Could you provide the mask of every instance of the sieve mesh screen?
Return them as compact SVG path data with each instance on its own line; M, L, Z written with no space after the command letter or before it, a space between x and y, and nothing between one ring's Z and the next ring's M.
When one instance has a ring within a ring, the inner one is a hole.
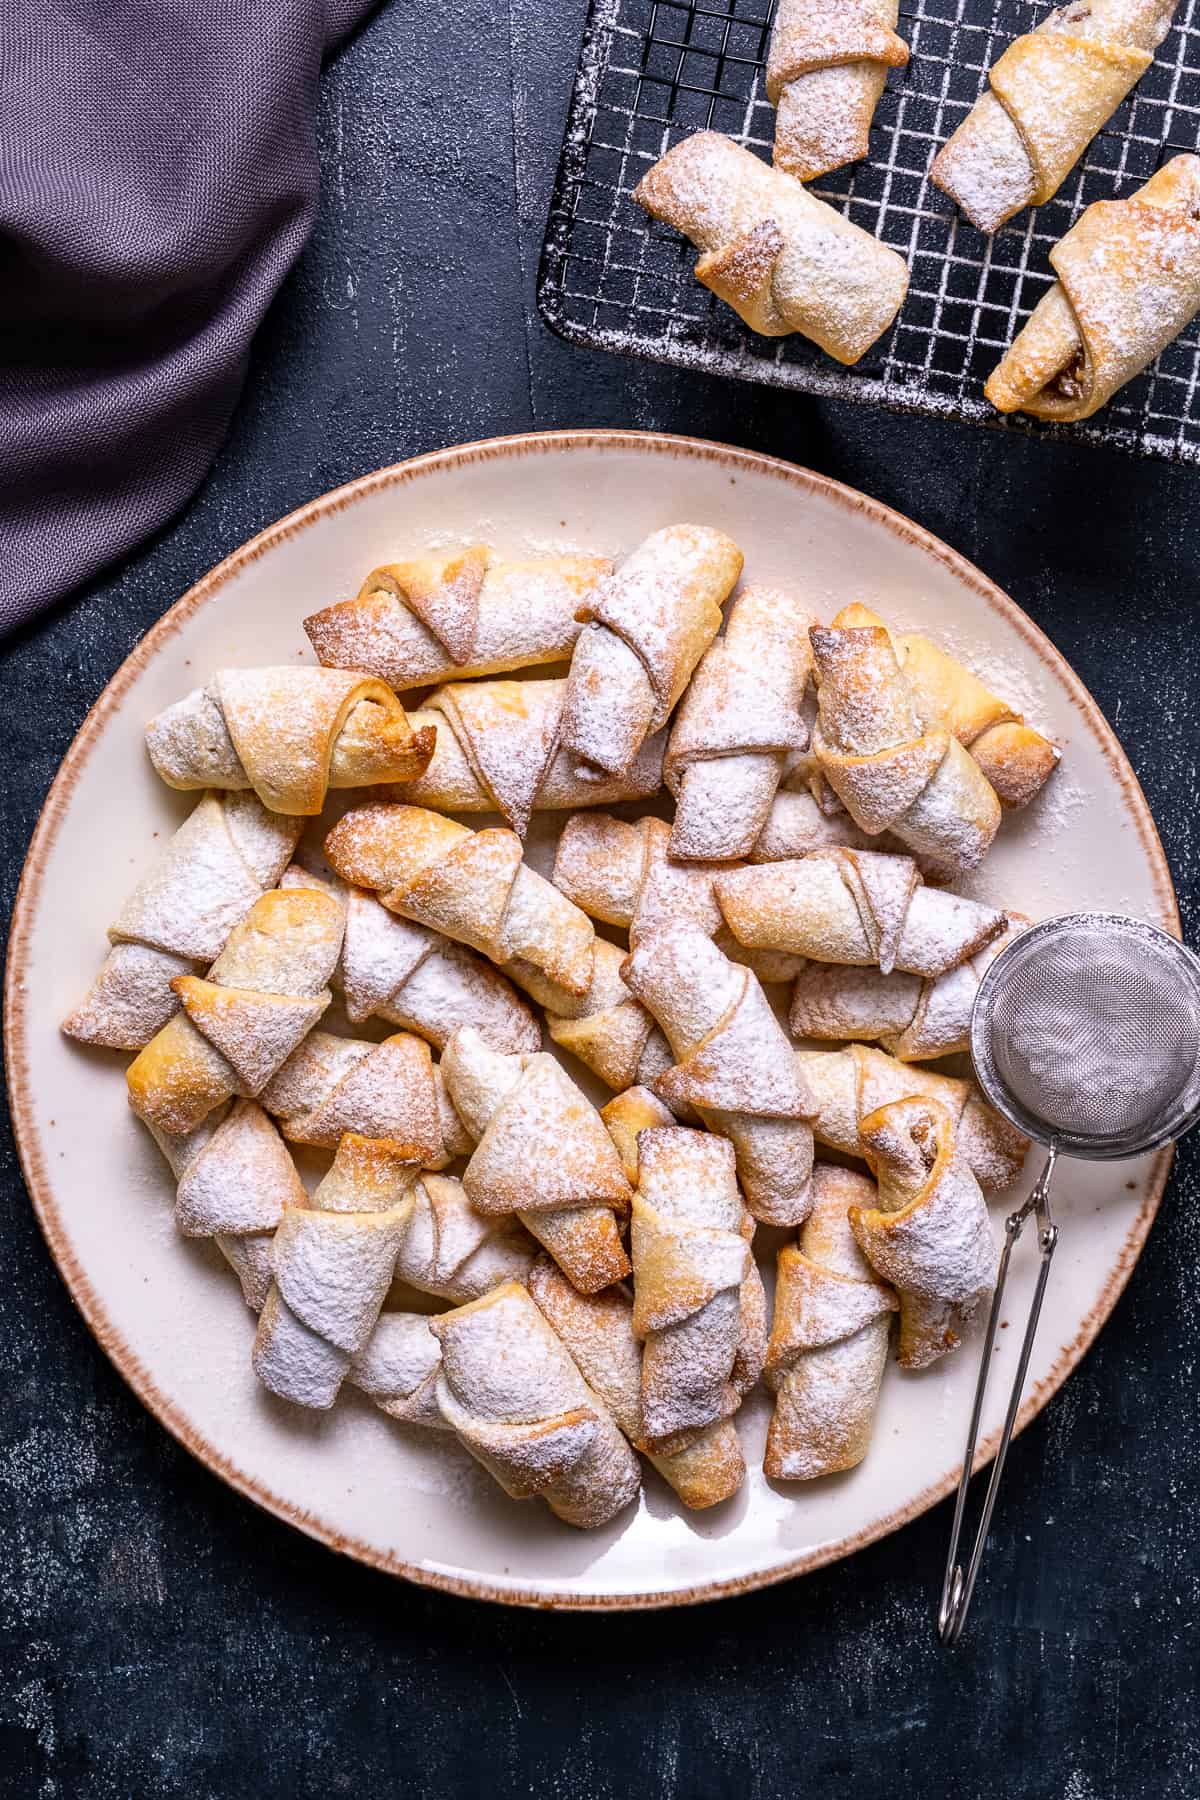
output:
M1159 1120L1167 1119L1195 1074L1200 1051L1200 1023L1195 982L1185 960L1189 955L1174 940L1133 927L1064 921L1064 930L1047 936L1041 931L1019 941L1027 946L987 997L986 1027L991 1070L1022 1110L1045 1123L1048 1135L1107 1142L1147 1136Z

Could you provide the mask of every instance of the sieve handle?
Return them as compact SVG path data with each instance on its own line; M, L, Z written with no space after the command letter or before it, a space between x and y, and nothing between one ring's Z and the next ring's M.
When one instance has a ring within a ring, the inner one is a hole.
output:
M938 1618L938 1634L944 1645L957 1643L967 1616L986 1542L1001 1476L1013 1433L1058 1234L1050 1212L1049 1195L1058 1152L1052 1145L1042 1172L1026 1202L1005 1221L1005 1241L989 1315L957 1498ZM979 1524L965 1575L959 1555L967 1495L973 1472L976 1446L1002 1304L1013 1250L1029 1217L1036 1212L1041 1262L1001 1436L990 1475Z

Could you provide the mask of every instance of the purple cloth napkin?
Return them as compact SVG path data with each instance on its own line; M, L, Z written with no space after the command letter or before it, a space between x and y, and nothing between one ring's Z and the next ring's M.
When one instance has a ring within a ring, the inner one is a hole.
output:
M0 0L0 634L41 610L160 527L194 493L220 445L241 386L253 333L311 231L319 187L314 111L321 57L370 10L376 0Z

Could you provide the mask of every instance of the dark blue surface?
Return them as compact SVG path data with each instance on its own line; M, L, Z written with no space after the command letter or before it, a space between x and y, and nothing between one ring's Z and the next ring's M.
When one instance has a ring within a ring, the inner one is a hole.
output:
M84 1330L45 1252L7 1138L0 1153L0 1419L1 1793L110 1800L285 1795L553 1796L557 1800L922 1796L949 1800L1192 1800L1200 1791L1200 1740L1194 1698L1200 1596L1196 1152L1188 1148L1149 1246L1101 1339L1062 1393L1018 1442L967 1642L952 1656L936 1648L930 1622L949 1521L946 1507L846 1563L775 1590L687 1613L618 1617L522 1615L429 1594L344 1563L239 1500L186 1455L139 1406ZM978 562L1042 623L1086 680L1122 737L1154 808L1194 932L1199 694L1193 645L1200 479L1184 470L811 403L564 348L532 316L531 289L582 12L538 0L433 8L392 0L326 76L321 132L326 174L319 233L260 334L247 392L214 473L190 511L132 563L10 644L3 657L3 875L8 903L43 794L88 705L146 627L198 576L267 522L342 480L430 446L527 427L615 424L689 431L794 457L899 507Z

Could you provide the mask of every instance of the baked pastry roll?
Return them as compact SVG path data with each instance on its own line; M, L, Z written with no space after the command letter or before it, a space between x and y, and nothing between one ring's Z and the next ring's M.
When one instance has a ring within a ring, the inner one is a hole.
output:
M326 608L304 620L304 628L322 665L366 672L400 691L444 681L498 673L568 659L580 628L576 613L580 600L613 566L605 557L569 555L513 560L498 559L485 545L379 567L368 575L357 597Z
M404 800L453 814L498 811L513 830L524 837L533 812L600 805L650 797L661 787L664 733L645 738L627 769L607 779L577 773L575 756L559 742L568 682L557 678L452 683L439 689L411 717L415 729L433 728L437 744L428 768L406 790Z
M353 885L378 891L386 908L481 952L544 1004L586 995L592 979L594 930L586 916L522 860L522 844L514 833L498 828L476 832L427 809L400 805L372 805L349 811L327 837L324 852L336 872Z
M382 886L401 876L400 884L381 895L385 907L432 924L486 952L546 1008L551 1035L613 1088L629 1085L663 1063L652 1019L629 993L620 975L621 951L597 938L586 916L520 859L520 841L508 831L473 832L422 808L370 808L347 815L326 841L329 858L347 877ZM496 1048L518 1048L497 1042L497 1033L480 1026ZM354 970L358 942L352 937L349 970ZM475 1026L476 1018L462 1017L462 1024Z
M1149 66L1171 23L1175 0L1072 0L1008 46L989 73L989 88L934 159L930 177L982 232L993 232L1025 206L1049 201L1085 150Z
M998 1258L986 1205L949 1110L931 1098L914 1097L888 1104L861 1121L861 1146L880 1187L876 1206L851 1205L848 1216L856 1240L873 1269L896 1289L899 1299L898 1361L907 1368L922 1368L958 1345L960 1327L994 1288Z
M179 1009L180 1001L171 984L176 976L197 973L217 959L230 933L257 898L277 884L302 830L302 820L269 811L252 792L210 793L204 795L125 902L107 933L112 946L84 1001L63 1021L62 1031L79 1041L125 1050L140 1050Z
M943 726L967 749L1005 808L1019 808L1033 799L1060 761L1061 752L1057 744L1029 725L1010 703L992 693L978 677L923 634L889 634L896 657L911 692L924 730ZM863 605L853 605L842 610L833 621L834 628L884 628L884 621Z
M777 110L773 156L774 166L805 182L866 156L872 119L890 69L904 67L909 59L909 47L897 34L898 0L779 0L765 74L768 97Z
M422 1172L412 1186L413 1209L395 1264L395 1279L422 1292L459 1303L470 1301L506 1281L526 1281L537 1253L537 1244L512 1217L483 1214L473 1207L460 1181L444 1175Z
M735 309L752 330L771 337L800 332L841 363L854 364L892 324L908 289L908 270L903 258L808 192L800 183L717 132L703 131L679 143L640 180L633 196L649 213L688 236L701 252L695 271L698 280Z
M978 866L993 841L1002 816L998 798L970 755L943 726L926 729L886 628L815 628L811 634L818 676L818 715L812 741L821 775L863 831L873 834L888 830L914 848L932 868L953 879Z
M514 1213L583 1292L596 1292L630 1273L617 1219L628 1214L632 1196L614 1145L595 1109L550 1055L511 1057L492 1051L475 1031L458 1032L448 1047L442 1066L451 1099L477 1145L463 1175L463 1187L472 1204L485 1215Z
M469 1154L474 1144L449 1099L440 1068L433 1064L428 1044L411 1034L396 1033L379 1043L314 1030L301 1043L260 1092L263 1108L282 1121L283 1135L293 1142L334 1149L346 1132L406 1145L412 1164L436 1170L458 1156Z
M856 1243L848 1218L848 1208L869 1209L877 1204L877 1189L866 1177L842 1168L819 1166L813 1172L813 1210L801 1228L797 1244L784 1245L778 1256L773 1320L765 1367L766 1380L776 1396L764 1457L764 1473L775 1479L808 1480L853 1468L865 1458L871 1439L897 1298L893 1290L878 1280Z
M801 859L748 866L716 877L713 888L725 919L737 940L746 947L779 950L827 963L858 965L934 978L961 964L1004 931L1005 915L991 906L924 884L913 859L872 851L836 848L816 851Z
M1003 933L956 968L933 978L898 972L887 974L872 968L852 968L812 963L796 978L788 1023L795 1036L837 1041L856 1040L878 1041L888 1053L904 1062L930 1060L968 1049L973 1006L983 974L1000 950L1031 922L1022 915L1007 914Z
M432 1318L428 1326L443 1348L436 1395L441 1413L466 1448L513 1499L543 1498L561 1520L578 1528L605 1525L637 1497L641 1476L635 1455L600 1397L590 1388L562 1342L523 1286L509 1283L466 1305Z
M633 1330L644 1345L641 1384L643 1433L649 1442L672 1449L697 1430L733 1414L761 1371L765 1343L743 1337L742 1284L758 1277L742 1222L746 1217L737 1185L733 1147L723 1138L677 1126L645 1130L638 1139L639 1181L633 1200L631 1246L634 1279Z
M148 1127L177 1179L174 1221L184 1237L213 1239L239 1279L246 1302L256 1313L261 1309L271 1284L270 1243L286 1210L307 1205L307 1197L296 1168L274 1125L255 1102L242 1099L212 1113L187 1134L172 1134L151 1123Z
M600 1112L618 1151L626 1178L636 1190L640 1177L640 1146L647 1133L677 1126L677 1117L648 1087L636 1086L615 1097ZM766 1297L757 1264L751 1258L739 1291L739 1338L732 1379L741 1394L747 1393L761 1370L767 1335ZM743 1209L739 1229L749 1245L754 1240L754 1217ZM695 1119L694 1110L679 1104L679 1119Z
M665 725L699 661L720 629L723 605L739 579L744 561L740 550L727 535L708 527L680 524L653 532L582 601L578 614L585 627L575 645L562 712L561 737L564 750L575 758L580 777L595 780L624 776L631 770L646 739Z
M824 811L810 790L797 791L782 787L775 796L765 821L747 856L752 863L783 861L806 855L815 850L839 847L894 850L906 854L906 847L897 840L889 841L887 833L873 838L862 831L840 804L835 811Z
M639 1169L638 1140L640 1132L653 1128L673 1126L677 1121L674 1113L648 1086L636 1085L617 1095L601 1109L600 1115L618 1151L623 1171L630 1186L636 1188Z
M340 1142L332 1166L315 1191L311 1205L290 1207L276 1230L271 1249L273 1282L261 1312L252 1355L255 1374L272 1393L297 1405L323 1410L333 1406L354 1356L365 1349L378 1320L412 1209L413 1168L408 1146L347 1134Z
M384 1413L398 1422L444 1432L450 1430L437 1405L436 1388L441 1365L441 1346L431 1329L428 1315L391 1310L382 1312L365 1346L352 1358L345 1379L372 1400Z
M433 753L436 731L430 725L415 731L391 688L358 672L285 666L220 671L207 687L197 689L153 719L146 729L146 744L156 772L173 788L253 789L265 807L285 815L314 816L322 812L328 790L411 780L425 769Z
M682 1103L694 1107L710 1130L729 1138L735 1150L738 1177L753 1217L772 1224L796 1224L808 1213L813 1149L810 1123L815 1103L784 1033L752 972L730 961L712 941L695 928L660 929L641 941L624 965L626 983L660 1023L677 1062L654 1081L655 1092L674 1108Z
M341 958L332 983L341 990L348 1019L356 1026L373 1017L424 1037L440 1052L456 1029L469 1025L479 1030L497 1049L531 1052L541 1047L541 1032L534 1015L509 982L489 961L434 931L390 913L374 895L293 863L283 874L281 887L317 886L335 896L344 907L345 923Z
M553 874L554 885L589 916L628 931L631 948L660 929L687 925L714 937L726 955L751 967L762 981L790 981L802 966L802 959L781 952L743 950L727 927L716 898L714 883L731 865L677 860L669 854L670 827L660 819L646 816L630 823L604 813L575 815L566 822L559 840Z
M910 855L924 875L937 876L939 869L890 832L868 834L859 827L825 783L813 758L790 758L784 780L789 784L779 791L749 859L752 863L783 861L828 848L869 849L895 855Z
M313 890L274 890L257 899L203 979L190 975L177 976L172 984L185 1009L161 1028L130 1065L126 1076L131 1107L149 1124L179 1135L190 1131L219 1104L235 1095L257 1096L328 1007L332 997L327 985L341 950L342 910L330 896Z
M607 1086L618 1092L652 1079L671 1061L669 1050L651 1015L626 987L621 971L625 953L615 945L597 936L594 946L593 977L587 993L564 1014L547 1008L547 1026L553 1041L579 1058Z
M669 1453L647 1444L642 1422L641 1399L642 1347L634 1333L632 1302L619 1285L593 1295L581 1295L548 1257L542 1255L534 1265L528 1281L529 1292L570 1353L590 1387L608 1407L623 1435L649 1460L690 1510L706 1509L731 1497L743 1485L745 1465L736 1429L731 1420L721 1420L693 1434L684 1447Z
M1200 309L1200 157L1176 155L1127 200L1094 202L1049 254L1058 281L1044 295L985 386L986 397L1003 413L1021 410L1040 418L1069 423L1089 418L1182 332Z
M793 595L763 586L747 587L729 609L724 634L706 650L679 705L671 731L663 772L677 804L670 840L670 855L684 860L725 861L748 857L766 822L790 752L808 746L808 732L800 707L813 665L808 633L815 620Z
M936 1099L956 1125L959 1153L967 1160L982 1188L993 1192L1008 1187L1020 1174L1029 1141L987 1105L973 1083L899 1061L874 1047L853 1043L837 1051L798 1051L797 1058L817 1108L811 1127L818 1142L851 1155L861 1155L860 1122L871 1113L892 1102L913 1097Z

